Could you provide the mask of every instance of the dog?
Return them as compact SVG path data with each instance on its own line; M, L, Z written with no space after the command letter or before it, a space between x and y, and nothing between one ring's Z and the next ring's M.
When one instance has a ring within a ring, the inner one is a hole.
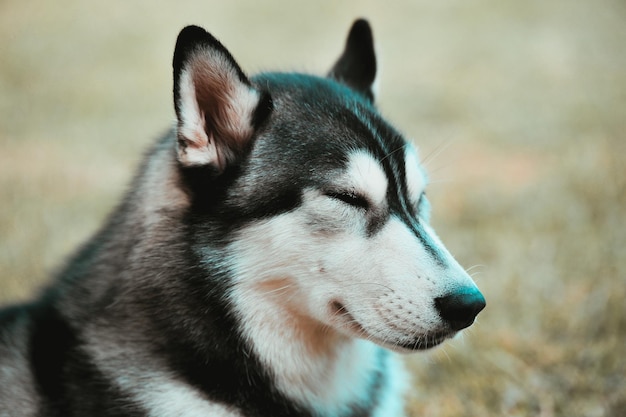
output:
M360 18L352 26L342 54L326 76L273 72L247 77L224 45L199 26L185 27L178 36L173 59L175 127L149 150L125 197L99 232L72 257L52 284L34 302L4 308L0 314L0 417L122 416L181 417L301 416L319 417L404 416L403 395L408 380L397 354L433 348L473 323L486 301L464 269L455 261L429 225L430 207L424 191L428 180L415 147L375 110L373 89L377 66L370 24Z

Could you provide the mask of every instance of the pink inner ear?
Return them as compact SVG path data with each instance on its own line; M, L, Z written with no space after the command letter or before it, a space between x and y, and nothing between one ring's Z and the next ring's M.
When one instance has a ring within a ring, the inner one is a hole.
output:
M178 156L181 163L186 166L212 165L221 171L229 164L233 162L245 147L253 132L251 121L260 97L259 93L245 82L241 80L237 71L230 61L217 50L200 51L189 60L179 79L179 99Z

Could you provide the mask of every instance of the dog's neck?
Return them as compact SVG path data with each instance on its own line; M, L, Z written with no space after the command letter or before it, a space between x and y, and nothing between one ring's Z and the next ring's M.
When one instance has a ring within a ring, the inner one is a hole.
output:
M318 415L349 415L354 408L360 406L375 408L392 384L397 384L394 364L389 352L368 341L346 336L311 318L300 315L288 304L278 300L289 299L288 282L280 279L251 287L236 285L231 296L240 300L235 303L244 333L262 364L268 368L274 377L277 388L286 396L311 409ZM276 296L282 291L281 297Z

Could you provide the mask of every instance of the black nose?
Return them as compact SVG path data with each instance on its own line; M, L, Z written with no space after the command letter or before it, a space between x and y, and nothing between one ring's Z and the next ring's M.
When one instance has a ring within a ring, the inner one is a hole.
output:
M477 315L486 305L486 301L482 294L478 289L472 287L470 288L462 288L441 297L435 298L435 305L440 315L448 324L454 330L461 330L471 325Z

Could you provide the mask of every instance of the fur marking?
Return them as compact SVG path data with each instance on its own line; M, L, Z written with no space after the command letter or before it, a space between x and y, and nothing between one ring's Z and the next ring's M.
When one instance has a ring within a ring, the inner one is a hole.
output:
M356 21L342 55L326 77L294 73L263 73L248 79L226 48L204 29L189 25L179 33L173 57L175 127L152 146L125 196L100 231L70 259L53 284L36 301L0 311L0 416L23 417L402 417L407 376L395 352L408 352L435 347L472 323L485 302L469 276L444 247L428 223L428 206L424 191L426 177L414 148L376 111L372 89L377 67L371 30L365 20Z
M388 183L387 177L384 172L380 164L373 156L366 152L362 151L352 153L349 157L349 160L344 179L350 188L369 197L376 206L380 206L384 204L386 198Z
M405 152L405 175L407 187L407 193L410 201L413 205L417 205L420 197L426 185L426 177L424 171L420 168L417 150L413 146L407 145Z

